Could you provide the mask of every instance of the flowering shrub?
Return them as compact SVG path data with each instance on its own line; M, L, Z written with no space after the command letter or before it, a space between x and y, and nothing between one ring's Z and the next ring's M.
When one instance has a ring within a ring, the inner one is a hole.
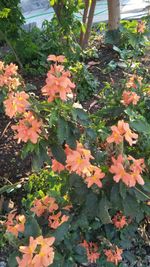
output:
M146 133L140 127L141 121L150 127L148 120L139 107L147 109L145 103L149 97L145 92L136 75L133 84L128 87L128 80L116 95L112 89L107 87L101 94L101 100L102 108L95 114L91 115L86 112L79 103L74 103L74 92L75 84L71 82L71 73L62 66L65 59L62 55L58 57L54 56L49 56L48 60L53 61L47 76L46 84L41 91L46 100L37 100L23 92L17 92L13 95L8 94L7 98L4 102L6 113L10 118L14 117L18 122L11 127L16 133L15 138L26 143L22 154L32 153L34 168L38 169L46 162L50 165L53 171L60 177L58 190L47 190L35 192L32 197L28 198L22 215L9 214L6 224L6 234L9 240L14 237L15 252L9 261L12 267L12 257L15 266L45 266L62 267L79 265L85 263L97 263L97 266L122 266L121 260L128 258L128 249L132 242L139 223L149 211L147 204L149 188L148 187L149 163L148 153L145 158L141 146L137 146L139 141L147 139ZM134 101L134 89L138 96L138 101ZM130 94L124 94L128 88Z

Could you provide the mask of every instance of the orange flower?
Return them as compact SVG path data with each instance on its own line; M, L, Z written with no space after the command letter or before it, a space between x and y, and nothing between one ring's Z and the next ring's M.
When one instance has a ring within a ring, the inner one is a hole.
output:
M113 126L111 127L112 133L107 139L107 142L110 143L115 142L117 144L121 143L122 141L123 143L123 139L122 135L121 135L119 130L117 126Z
M4 69L4 62L0 61L0 71L3 71Z
M113 164L109 169L110 172L116 175L113 178L116 183L117 183L121 180L126 184L130 178L130 176L126 171L124 168L123 163L124 163L124 159L122 155L119 155L117 159L116 160L113 156L112 158Z
M47 75L46 84L42 89L42 91L43 95L48 96L48 101L51 102L56 98L59 98L63 100L67 100L67 94L72 93L72 89L76 88L75 87L75 84L71 82L70 78L70 73L69 71L65 71L63 66L57 65L56 64L53 66L51 66L50 70Z
M125 216L122 216L124 215L120 212L118 212L112 219L112 221L116 228L120 229L125 228L123 227L127 225L127 221Z
M58 56L53 55L49 55L47 59L48 61L52 61L62 63L64 62L66 58L64 58L66 57L62 55Z
M53 171L56 172L60 173L62 171L65 169L65 166L56 160L54 158L52 161L52 166L51 166Z
M144 180L143 179L137 170L136 171L136 168L134 172L131 172L130 176L130 180L129 178L127 186L130 187L134 187L136 184L137 183L141 185L144 185Z
M53 237L47 238L43 238L43 236L40 236L35 239L32 237L30 237L29 244L29 246L20 246L19 250L24 254L22 258L23 259L16 257L16 259L19 265L19 267L47 267L51 264L53 263L54 257L54 252L52 246L55 240L55 238ZM37 248L38 245L38 250L36 250Z
M13 78L9 77L7 81L7 85L6 83L7 87L8 85L9 91L16 90L17 89L20 84L21 86L20 80L19 82L19 78Z
M126 106L127 106L132 103L134 105L136 105L140 98L140 96L139 96L134 92L128 91L124 91L122 97L123 99L121 101L122 104Z
M100 255L100 253L98 251L98 247L96 243L90 242L88 243L85 239L83 243L81 243L81 247L82 245L86 250L88 261L91 263L96 263L96 260L99 259Z
M115 248L107 250L104 250L105 256L106 254L107 260L108 262L112 262L113 263L117 266L120 261L122 260L122 256L121 256L123 252L123 250L118 248L117 245Z
M6 115L10 117L11 118L17 114L18 113L20 114L25 112L26 108L31 104L28 102L29 96L30 95L26 94L23 90L22 92L18 92L14 94L12 93L9 94L7 99L3 102L5 107L5 111Z
M12 128L13 130L18 132L15 137L15 139L18 139L18 143L20 143L22 141L26 143L27 142L30 140L32 143L36 144L38 140L39 136L39 135L41 132L41 131L40 127L42 126L42 122L37 120L33 114L32 112L27 112L24 114L24 118L20 120L18 125L13 125Z
M90 175L90 171L91 167L90 159L94 159L93 158L91 154L90 150L85 149L81 143L77 142L77 146L76 150L74 150L70 149L68 145L66 145L66 149L65 150L67 158L66 161L66 167L70 172L74 172L78 174L79 175L83 176Z
M118 120L118 124L117 126L113 126L111 127L112 133L107 139L107 142L110 143L115 142L117 144L121 143L123 140L123 136L130 145L131 146L136 143L138 136L137 134L133 133L129 127L129 124L124 122L123 120L119 121ZM134 139L136 140L133 140Z
M58 208L58 204L54 201L56 201L55 198L47 196L46 195L43 199L42 197L42 202L47 208L49 212L52 212L57 210Z
M146 28L145 22L143 21L139 21L137 27L137 32L140 33L144 33Z
M63 215L63 217L61 212L58 212L56 215L54 214L50 216L49 215L48 221L49 219L49 224L50 228L55 229L56 229L62 224L65 222L67 222L69 218L69 216Z
M1 87L5 86L6 88L5 89L10 91L15 89L21 84L18 77L16 76L17 74L17 68L19 68L15 65L11 63L10 65L6 65L6 67L2 61L0 61L0 87Z
M36 217L40 217L45 211L46 209L46 205L45 207L42 202L40 201L42 200L37 199L35 201L34 199L33 205L34 205L30 210L36 214L38 216Z
M133 163L130 167L130 168L133 172L136 168L139 172L140 173L142 173L145 167L144 160L143 158L140 159L136 159L129 155L128 158L128 160L132 161Z
M144 181L142 177L141 178L141 173L142 173L145 167L144 163L144 159L134 159L133 157L129 156L128 159L133 162L130 166L130 170L131 172L130 177L131 175L128 185L130 187L132 187L136 185L136 183L139 183L140 185L144 185Z
M29 246L21 246L19 247L19 251L25 254L30 256L32 259L33 254L35 251L38 243L36 239L35 239L31 236L29 240Z
M102 186L101 179L103 179L105 175L106 174L102 172L101 169L95 166L91 166L91 176L87 177L85 180L87 184L87 186L88 188L92 186L94 184L95 184L99 187L101 188Z
M43 197L43 198L39 200L40 199L35 199L33 203L33 207L31 208L31 212L32 211L39 217L46 211L52 212L58 209L58 206L56 202L55 203L55 198L47 196Z
M42 246L40 247L43 247L48 246L48 247L52 246L55 241L55 237L43 238L43 236L40 236L36 238L37 243L40 245Z
M55 238L53 237L47 238L43 238L43 236L40 236L36 238L37 244L41 246L40 249L39 253L35 255L32 261L33 265L37 267L46 267L53 263L54 257L54 251L52 247L51 247L53 244L55 240Z
M129 187L134 187L138 182L140 185L144 185L144 181L142 177L141 178L141 173L143 170L143 168L144 160L142 159L135 160L133 157L129 156L128 159L133 161L133 165L132 163L129 167L128 165L128 173L124 167L125 160L122 155L119 155L117 159L115 159L112 157L113 164L110 168L109 171L114 174L116 175L113 177L114 181L118 183L121 179L123 183L124 183ZM128 164L129 166L129 161Z
M144 79L142 77L138 76L135 74L131 76L126 84L127 89L128 88L132 88L137 89L138 85L137 84L141 85L141 81Z
M7 77L6 77L1 74L0 75L0 87L2 87L7 84Z
M18 237L18 233L20 232L24 232L25 227L25 223L26 219L24 215L20 215L16 216L16 213L12 213L11 215L11 212L8 216L8 219L5 225L6 225L7 229L7 232L9 232L16 236L17 237Z
M47 267L53 263L54 259L54 249L51 247L42 247L40 250L39 254L36 254L33 259L32 262L33 265L37 267Z
M16 64L11 63L8 65L6 65L5 69L4 67L5 72L4 75L8 77L14 75L16 75L17 74L18 66L14 65Z
M67 206L63 207L63 211L64 210L70 211L73 207L72 205L65 205Z
M138 134L136 134L130 130L132 129L129 128L129 124L128 123L124 123L124 128L125 132L124 136L126 140L129 144L131 146L137 142ZM136 140L133 140L134 139Z
M25 254L24 254L21 260L19 257L16 257L16 260L18 264L18 267L34 267L34 265L32 263L32 256Z
M66 167L70 172L74 172L78 174L79 175L84 176L88 174L90 174L90 170L89 170L91 165L88 159L84 158L82 158L81 154L79 152L75 151L73 151L70 156L67 156L67 158L66 163L67 163Z

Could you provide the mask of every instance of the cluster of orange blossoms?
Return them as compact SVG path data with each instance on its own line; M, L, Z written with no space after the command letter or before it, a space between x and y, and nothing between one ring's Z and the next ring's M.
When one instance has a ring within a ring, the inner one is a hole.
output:
M138 182L140 185L144 185L144 181L142 177L141 176L142 171L143 173L144 167L144 159L134 159L133 157L129 156L127 159L125 158L120 154L116 160L114 157L112 157L113 165L112 164L109 170L112 174L115 174L113 178L116 183L118 183L120 180L129 187L134 187ZM131 165L130 165L129 161L132 161Z
M126 106L131 105L129 104L137 105L138 102L140 98L140 96L136 95L138 94L132 91L124 90L122 96L122 98L121 103ZM129 89L137 89L140 84L141 87L141 83L143 78L138 76L135 74L131 76L126 84L126 87Z
M72 94L72 89L76 88L75 87L75 84L71 82L70 77L71 75L69 71L65 71L64 68L65 67L61 65L57 65L57 62L62 63L65 61L65 57L63 56L58 56L50 55L48 58L49 61L53 61L56 62L55 64L50 67L50 70L47 74L46 85L42 88L42 92L44 96L48 96L48 101L51 102L55 100L53 99L59 98L64 101L67 100L67 94Z
M121 213L123 212L118 212L112 219L113 224L114 224L117 229L122 229L123 228L128 224L127 221L126 217Z
M20 246L19 250L22 254L23 252L23 257L21 259L18 257L16 257L17 263L18 263L18 267L47 267L53 263L54 259L54 250L52 246L55 240L55 237L43 238L43 236L40 236L34 239L31 235L29 242L29 245L27 246Z
M18 237L18 233L20 233L24 232L25 226L25 224L26 220L24 215L17 215L16 217L16 213L9 213L8 216L7 222L5 224L7 229L6 231L13 234L14 236Z
M111 136L108 137L107 140L108 143L113 143L113 142L117 144L121 144L119 143L123 142L123 138L125 138L125 139L130 145L131 146L136 143L138 136L138 135L131 131L131 130L128 123L126 123L122 120L118 121L118 122L117 126L112 126L111 128L112 132Z
M18 77L15 76L17 76L17 72L18 68L15 64L11 63L10 65L6 65L6 67L2 61L0 61L0 87L7 87L9 91L16 90L19 85L21 84Z
M79 245L83 246L86 250L87 258L90 263L96 263L96 262L99 258L100 257L100 253L98 251L98 245L96 243L92 242L88 242L85 240ZM114 263L115 265L119 265L118 264L122 259L121 254L122 256L123 250L119 248L116 246L115 245L112 249L106 250L105 248L104 253L107 258L107 261L110 262Z
M126 106L127 106L132 103L134 105L136 105L140 98L140 96L138 96L135 92L129 91L127 91L125 90L122 95L122 98L121 103Z
M105 256L106 254L107 260L108 262L112 262L113 263L117 266L120 261L122 260L122 256L121 256L123 252L124 251L116 246L113 248L108 250L104 250Z
M135 74L131 76L126 84L126 86L128 89L132 88L137 89L138 87L139 84L140 86L143 79L142 77L138 76Z
M91 154L90 150L84 148L82 144L78 142L77 141L77 145L76 150L72 150L67 144L65 148L66 158L66 166L65 166L54 159L53 161L52 159L52 170L55 171L59 172L65 169L69 171L70 173L74 173L74 172L80 176L82 176L87 184L87 186L88 188L92 186L94 184L101 188L102 186L101 178L102 179L103 179L105 175L101 170L99 167L95 166L90 163L90 159L94 159L92 155Z
M139 21L137 27L137 32L140 33L144 33L146 28L146 25L144 21Z
M100 255L100 253L98 251L98 247L96 243L90 242L89 243L85 240L84 239L83 243L79 244L82 246L86 249L87 257L88 261L91 263L96 263L96 260L99 259Z
M38 140L39 136L41 132L41 130L42 122L36 119L33 113L29 111L24 113L24 118L19 120L19 123L17 125L13 125L12 128L15 131L17 131L17 134L15 135L15 139L18 139L18 143L20 143L22 141L26 143L26 142L30 141L34 144L36 144Z
M23 91L19 92L17 92L15 93L11 92L8 96L8 98L4 101L5 111L6 115L10 117L11 118L17 115L17 114L21 114L25 112L26 110L30 105L29 100L28 102L29 96L29 95Z
M40 199L36 199L33 203L33 208L32 206L31 211L35 213L38 217L42 216L44 213L49 215L48 216L49 227L53 229L57 229L59 226L65 222L67 222L70 216L62 215L61 210L59 213L58 210L59 208L57 203L55 202L55 198L47 196L45 196L45 197L39 200ZM57 211L57 214L54 213Z

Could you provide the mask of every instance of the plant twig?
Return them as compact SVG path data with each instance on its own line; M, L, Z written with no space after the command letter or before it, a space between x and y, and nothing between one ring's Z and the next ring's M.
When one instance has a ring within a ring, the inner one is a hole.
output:
M147 195L136 187L135 188L136 190L148 199L150 198L150 196Z
M23 66L14 48L11 43L7 37L5 33L3 33L0 29L0 35L3 36L4 39L7 44L12 51L20 68L23 69Z
M6 126L2 133L0 137L0 139L2 139L7 130L11 123L10 121Z

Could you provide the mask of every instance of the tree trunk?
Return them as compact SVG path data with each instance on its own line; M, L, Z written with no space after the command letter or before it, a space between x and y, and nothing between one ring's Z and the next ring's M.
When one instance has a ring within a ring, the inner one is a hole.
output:
M108 25L109 31L111 31L118 30L120 23L120 0L107 0L108 2L108 8L109 20Z
M91 6L90 7L88 19L86 27L86 31L84 36L82 44L82 47L84 50L87 46L90 35L92 25L94 14L95 9L96 5L96 0L92 0Z
M83 16L82 22L85 26L86 25L88 16L89 10L90 1L89 0L85 0L85 6ZM84 33L82 29L81 30L79 43L82 48L83 37L84 39Z

